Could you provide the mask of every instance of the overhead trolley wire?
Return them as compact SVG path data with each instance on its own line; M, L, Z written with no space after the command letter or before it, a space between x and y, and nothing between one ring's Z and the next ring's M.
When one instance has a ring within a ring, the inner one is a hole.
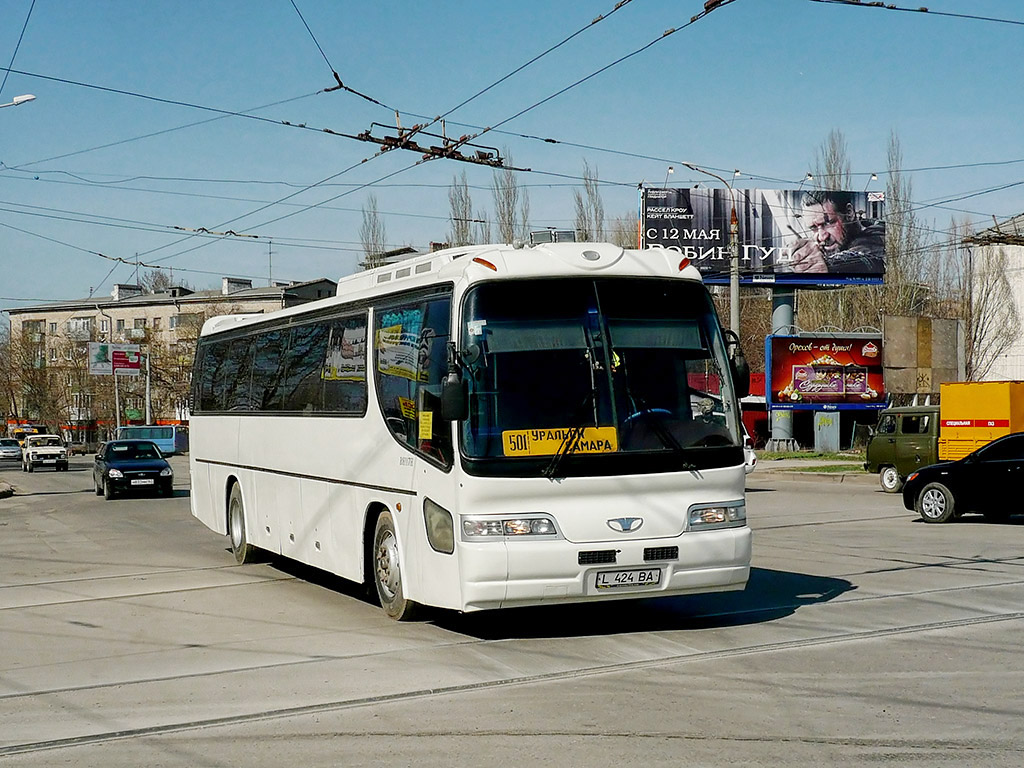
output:
M899 7L893 4L880 2L862 2L862 0L810 0L813 2L867 8L880 8L885 10L925 14L931 16L939 16L1024 26L1024 21L952 12L938 11L923 6L915 7Z
M10 73L10 69L13 65L19 50L26 30L33 11L36 0L32 0L16 44L2 82L0 82L0 93L2 93Z

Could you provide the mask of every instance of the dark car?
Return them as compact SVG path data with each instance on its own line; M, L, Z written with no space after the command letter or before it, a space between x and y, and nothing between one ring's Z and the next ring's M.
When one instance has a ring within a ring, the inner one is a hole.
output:
M93 470L95 492L109 500L117 494L133 492L154 492L168 496L172 494L173 471L155 444L146 440L115 440L103 444L96 454Z
M1024 483L1024 432L1004 436L988 444L957 461L934 464L911 473L902 489L905 508L917 511L926 523L944 523L966 512L980 512L990 520L1001 521L1022 510L1020 498Z

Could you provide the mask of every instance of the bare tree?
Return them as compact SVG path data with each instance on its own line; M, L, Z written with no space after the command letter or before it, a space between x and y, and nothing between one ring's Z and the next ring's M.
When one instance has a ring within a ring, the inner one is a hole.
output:
M828 190L847 190L851 188L852 180L850 163L844 133L839 129L832 129L824 142L817 151L813 171L814 182L817 188Z
M962 320L964 330L966 379L970 381L981 381L987 377L996 361L1020 336L1022 324L1010 283L1006 275L1009 259L1003 246L996 244L977 245L972 242L972 233L968 222L954 221L947 263L953 266L944 273L946 293L946 306L952 309L952 314Z
M605 214L597 177L597 168L591 169L588 163L584 160L583 178L584 188L582 193L577 189L573 191L576 215L575 228L578 241L589 241L596 242L605 240L604 224Z
M190 290L194 290L194 287L183 281L175 281L172 274L157 268L141 275L139 283L147 293L157 293L176 286L184 287Z
M528 234L529 199L527 191L519 185L515 171L505 167L502 171L494 173L492 187L495 216L499 239L504 243L512 243L514 239ZM511 155L506 150L505 157L507 162L512 163Z
M607 235L608 239L613 243L621 247L634 249L639 247L639 227L637 215L628 213L611 219Z
M362 208L362 224L360 230L360 237L365 256L363 265L367 269L371 269L383 264L383 254L385 253L387 240L386 229L378 211L376 196L371 194L368 198L367 205Z
M473 222L472 207L472 202L465 170L460 177L454 177L448 193L450 208L450 220L451 226L448 237L449 244L454 247L473 244L472 227Z
M0 416L5 417L9 414L18 417L18 402L15 396L14 364L12 343L9 325L5 321L0 327Z
M885 246L886 260L885 285L873 292L874 303L880 315L913 315L923 313L929 293L935 289L926 276L936 274L932 268L936 257L931 247L930 238L917 221L912 202L913 192L912 180L902 170L903 161L900 141L896 132L891 132L888 146L888 175L885 204L886 238Z
M491 223L485 211L481 209L476 213L476 242L480 244L489 244L492 240L492 236Z

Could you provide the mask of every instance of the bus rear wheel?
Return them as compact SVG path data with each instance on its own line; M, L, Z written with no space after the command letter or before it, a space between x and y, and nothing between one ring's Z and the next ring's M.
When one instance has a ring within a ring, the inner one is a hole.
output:
M377 521L374 535L373 558L373 573L376 590L382 609L390 618L400 621L406 621L413 618L417 608L417 604L405 597L399 563L398 543L393 519L389 511L383 511Z
M238 564L245 564L254 562L257 558L256 548L247 541L243 500L239 485L237 483L232 486L228 504L228 530L233 554Z

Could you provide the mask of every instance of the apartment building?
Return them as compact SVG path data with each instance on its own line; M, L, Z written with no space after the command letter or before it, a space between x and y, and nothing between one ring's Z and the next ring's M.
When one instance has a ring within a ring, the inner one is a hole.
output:
M225 277L219 290L192 290L180 286L149 294L139 285L117 284L108 296L45 304L8 310L11 326L11 403L5 403L8 424L42 421L80 440L92 441L108 436L109 422L118 420L114 400L119 400L122 422L139 421L144 412L145 382L118 376L118 398L114 398L112 377L88 375L88 341L138 344L151 363L148 394L153 422L179 423L188 419L187 400L196 342L202 323L213 315L268 312L335 295L337 283L326 278L254 288L251 281Z

